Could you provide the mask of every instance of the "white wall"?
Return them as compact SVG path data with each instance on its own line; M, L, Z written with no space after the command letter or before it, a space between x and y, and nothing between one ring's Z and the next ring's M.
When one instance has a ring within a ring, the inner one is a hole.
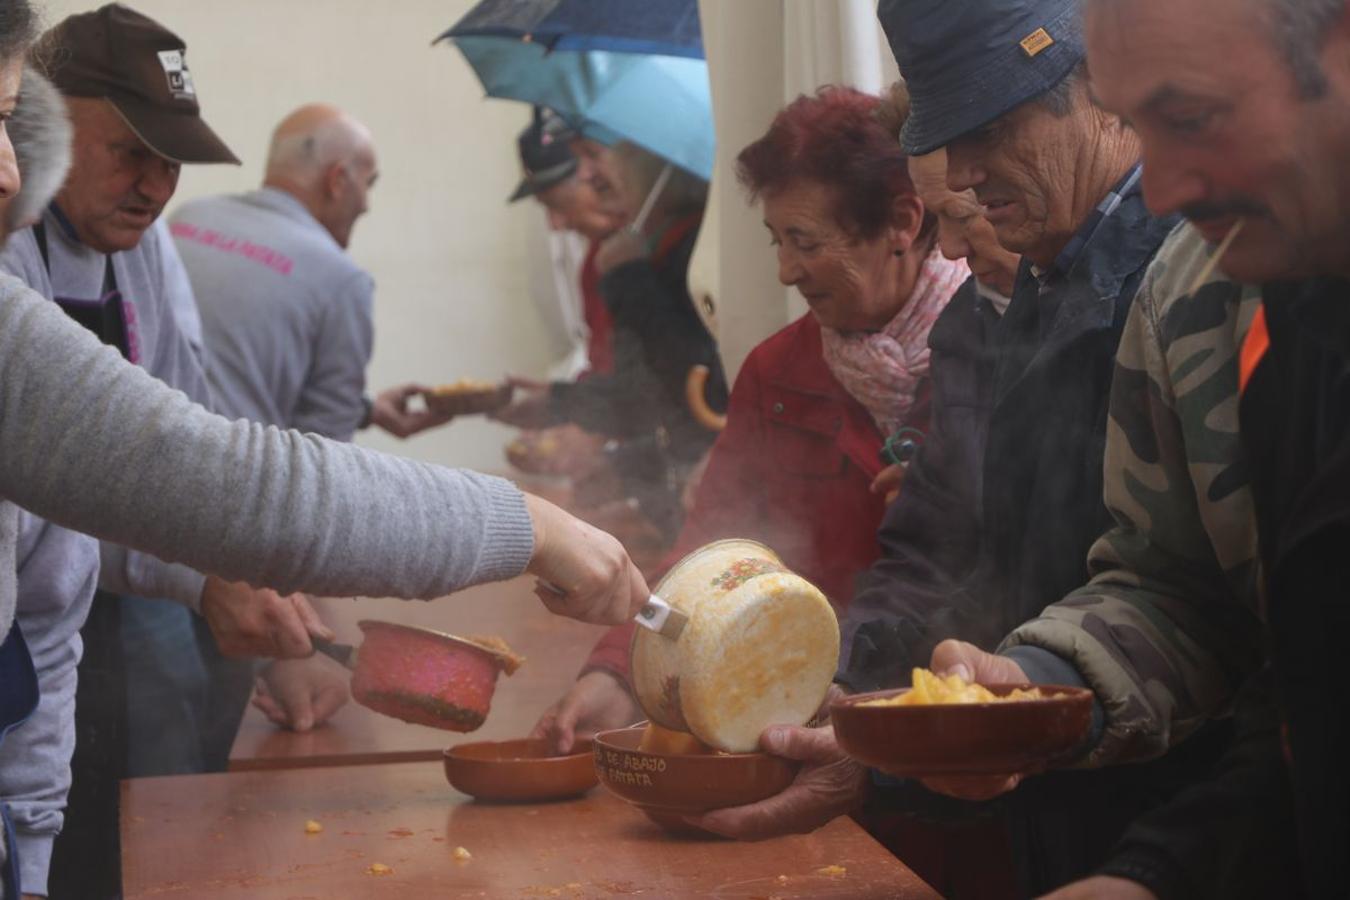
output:
M454 47L429 44L472 5L471 0L237 0L225 3L196 0L131 0L130 5L175 31L183 39L206 119L244 162L244 166L185 166L175 200L251 188L260 181L268 135L277 121L299 103L318 100L336 103L367 123L376 137L382 175L371 197L371 212L356 224L351 252L376 277L376 349L369 375L372 389L407 380L448 381L463 377L495 378L503 373L543 374L551 362L551 345L528 294L530 284L526 232L537 223L536 203L504 203L519 176L514 137L528 120L527 106L482 98L481 86ZM481 420L465 420L404 443L376 434L362 436L361 443L437 462L503 470L501 447L510 432ZM45 5L48 24L98 3L50 0Z
M898 72L877 20L874 0L699 0L718 142L709 209L691 267L691 287L696 297L709 293L716 301L715 329L727 374L733 378L751 348L807 310L798 292L784 289L777 279L777 262L763 226L761 211L748 205L734 175L734 159L744 147L764 134L775 114L791 99L827 84L848 84L875 94L898 78Z
M787 292L778 281L776 257L769 244L759 209L750 207L734 175L735 158L744 147L763 135L783 101L784 17L783 0L700 0L700 14L711 87L717 138L716 161L710 191L711 201L691 266L691 285L696 296L711 294L716 304L716 335L727 378L733 380L747 354L758 343L787 323Z

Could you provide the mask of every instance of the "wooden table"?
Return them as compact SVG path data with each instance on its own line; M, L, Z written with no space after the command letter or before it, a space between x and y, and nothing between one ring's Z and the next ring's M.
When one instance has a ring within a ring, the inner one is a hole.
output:
M330 618L344 640L360 640L355 621L368 618L430 627L459 634L497 634L528 659L513 677L499 677L489 717L480 729L468 735L409 724L371 712L351 701L327 724L302 735L275 727L256 709L248 710L230 753L231 771L277 768L344 765L439 759L444 747L464 741L505 739L526 736L543 710L567 689L603 629L549 614L532 592L533 579L520 578L504 583L480 586L430 603L385 599L329 602Z
M439 766L425 762L338 768L316 768L138 779L122 783L122 848L125 897L236 900L359 900L363 898L621 898L635 895L654 898L918 898L937 897L928 886L845 817L814 833L754 844L670 838L632 808L598 788L579 800L537 805L498 805L477 803L448 787ZM312 818L323 826L321 834L305 834L305 823ZM388 875L367 874L374 862L393 869ZM456 862L453 851L462 845L473 858ZM820 870L838 866L846 871L830 875Z

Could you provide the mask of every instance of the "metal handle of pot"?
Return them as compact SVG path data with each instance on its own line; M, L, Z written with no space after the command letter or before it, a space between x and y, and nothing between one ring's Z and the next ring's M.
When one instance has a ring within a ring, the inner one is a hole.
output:
M665 600L652 593L634 617L634 621L641 627L645 628L671 640L676 640L682 632L688 620L687 614L673 608ZM538 581L539 586L559 596L565 596L566 592L557 586L542 579ZM319 642L315 641L316 648Z
M317 652L327 656L346 668L350 670L355 670L356 664L357 647L353 645L326 641L319 639L312 639L312 645Z
M637 624L671 640L677 640L688 621L687 615L673 608L664 599L652 594L640 609L634 618Z

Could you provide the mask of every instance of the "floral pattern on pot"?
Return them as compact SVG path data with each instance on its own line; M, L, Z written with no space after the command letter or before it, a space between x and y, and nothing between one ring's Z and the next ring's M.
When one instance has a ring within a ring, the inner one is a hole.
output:
M745 558L737 561L713 579L710 586L724 592L729 592L743 585L752 579L766 574L788 572L786 568L772 560L760 558Z

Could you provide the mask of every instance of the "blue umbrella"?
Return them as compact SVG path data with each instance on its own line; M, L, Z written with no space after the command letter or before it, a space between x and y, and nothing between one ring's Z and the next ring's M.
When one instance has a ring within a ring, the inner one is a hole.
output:
M483 0L440 37L447 38L488 36L524 40L540 44L550 50L596 50L702 58L704 54L696 0Z
M708 181L712 176L715 142L706 61L694 58L595 51L549 51L538 43L490 37L451 37L470 63L489 96L517 100L553 109L586 135L606 143L624 139Z

